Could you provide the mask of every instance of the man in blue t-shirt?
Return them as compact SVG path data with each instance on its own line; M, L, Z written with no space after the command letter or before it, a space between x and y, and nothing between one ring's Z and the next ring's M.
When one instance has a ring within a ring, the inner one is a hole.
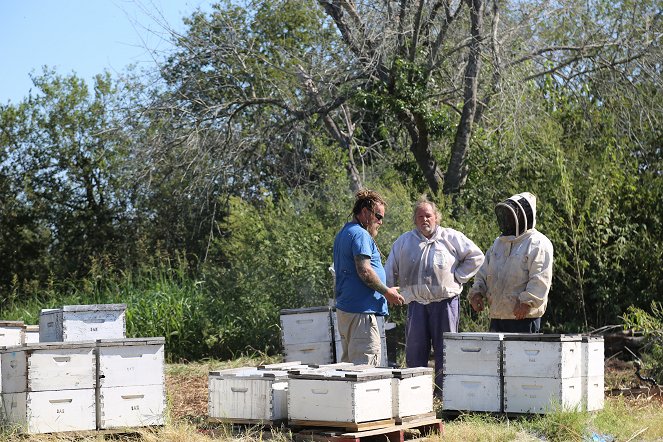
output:
M381 342L376 315L384 316L388 314L387 302L396 305L403 305L404 299L398 292L398 287L387 288L385 271L381 261L380 253L374 240L385 214L386 202L377 192L364 189L356 192L351 221L345 224L335 238L333 250L335 278L336 311L343 352L342 361L357 364L377 365L381 355Z

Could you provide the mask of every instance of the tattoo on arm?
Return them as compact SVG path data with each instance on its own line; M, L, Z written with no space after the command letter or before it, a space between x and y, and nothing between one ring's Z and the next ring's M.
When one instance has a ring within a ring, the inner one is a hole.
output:
M364 255L358 255L354 257L356 269L361 280L369 287L384 295L388 289L382 282L371 266L370 262L370 258Z

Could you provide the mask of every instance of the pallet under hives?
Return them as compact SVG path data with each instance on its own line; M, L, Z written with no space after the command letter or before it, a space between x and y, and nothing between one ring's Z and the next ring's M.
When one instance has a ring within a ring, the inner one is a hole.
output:
M440 435L444 435L444 426L442 421L436 417L434 412L426 415L414 416L404 419L398 424L383 425L378 422L367 422L357 425L362 428L352 429L335 427L315 428L295 427L296 431L293 438L296 442L316 441L323 442L362 442L372 440L383 440L387 439L391 442L402 442L407 439L424 437L436 433Z

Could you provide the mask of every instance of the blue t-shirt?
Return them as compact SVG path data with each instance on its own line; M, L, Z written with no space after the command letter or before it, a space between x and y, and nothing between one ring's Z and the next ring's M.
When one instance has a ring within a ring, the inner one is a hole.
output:
M335 285L336 307L341 310L350 313L373 313L379 315L388 315L388 307L386 299L378 292L367 286L360 278L357 272L354 258L358 255L370 256L371 266L382 282L386 282L385 270L382 264L379 251L375 242L368 232L360 225L354 222L347 223L337 235L334 242L333 252L335 276Z

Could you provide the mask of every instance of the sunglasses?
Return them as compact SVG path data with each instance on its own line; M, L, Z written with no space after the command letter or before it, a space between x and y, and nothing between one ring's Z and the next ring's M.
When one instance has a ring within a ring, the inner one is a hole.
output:
M374 211L370 209L369 210L371 211L378 221L382 221L384 219L384 215L377 213Z

